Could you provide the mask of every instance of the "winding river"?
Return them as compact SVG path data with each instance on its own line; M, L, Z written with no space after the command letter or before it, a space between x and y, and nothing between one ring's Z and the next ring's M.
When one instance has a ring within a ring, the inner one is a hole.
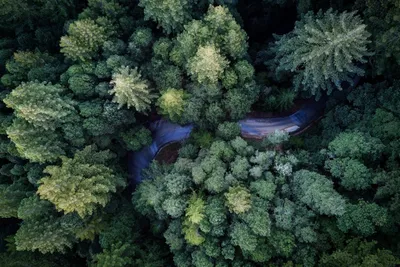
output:
M315 121L323 115L328 97L325 96L318 101L311 100L306 103L298 110L289 116L270 118L246 118L239 121L242 136L248 138L260 139L277 130L283 130L293 135L300 133L311 125ZM139 184L142 180L141 173L143 169L147 168L160 150L167 145L174 142L179 142L188 138L193 128L193 124L183 125L176 124L163 119L151 123L149 129L151 130L153 140L151 145L143 147L140 151L131 152L129 156L129 180L132 186ZM358 84L359 78L354 79L354 85ZM351 86L347 84L342 87L347 89Z

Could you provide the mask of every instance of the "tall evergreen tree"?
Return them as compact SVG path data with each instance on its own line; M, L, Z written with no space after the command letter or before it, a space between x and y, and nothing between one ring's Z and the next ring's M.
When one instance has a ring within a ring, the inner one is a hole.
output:
M113 79L110 83L114 86L112 90L110 90L110 94L114 94L114 98L113 101L119 104L120 107L127 105L128 108L133 107L139 112L143 112L149 109L151 104L151 101L154 96L151 94L151 90L147 81L143 79L140 73L137 69L138 68L132 69L128 67L122 67L117 72L113 74Z
M112 169L104 165L109 160L113 157L109 151L103 151L97 152L95 146L89 146L84 149L75 153L74 158L61 157L62 162L62 166L47 166L43 172L49 175L44 177L39 181L40 186L37 191L41 198L54 203L57 209L66 213L76 212L82 217L90 215L100 206L105 206L110 199L110 194L116 192L117 188L126 185L121 177L115 174Z
M335 89L341 90L341 83L346 80L352 84L354 75L364 75L364 70L360 68L359 63L366 63L366 57L372 55L368 50L370 33L366 30L366 26L355 12L348 13L348 12L339 13L330 9L324 13L320 11L316 14L310 13L306 14L301 20L297 22L293 31L283 36L277 36L276 42L272 45L271 49L275 56L273 65L277 65L276 72L288 71L294 73L294 84L296 89L309 91L312 94L319 98L324 90L329 94Z
M99 50L108 37L108 31L103 26L99 26L96 22L90 19L86 19L82 20L78 20L69 25L68 31L68 35L62 37L60 42L61 52L65 54L65 56L74 60L89 61L92 57L96 56Z
M63 122L70 120L76 112L74 107L75 103L71 98L65 95L66 89L59 85L55 85L44 83L30 82L28 83L24 83L16 88L3 100L10 108L14 109L16 116L27 121L36 127L40 127L46 130L53 130Z

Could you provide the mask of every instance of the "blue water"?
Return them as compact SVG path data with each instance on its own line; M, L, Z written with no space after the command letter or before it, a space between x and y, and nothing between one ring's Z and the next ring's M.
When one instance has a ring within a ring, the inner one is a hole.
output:
M129 177L131 184L136 185L142 181L141 173L143 169L147 168L155 157L159 150L168 144L174 142L182 141L188 138L193 128L193 124L183 125L176 124L165 120L154 121L150 126L153 140L151 145L142 148L140 151L132 152L129 161L130 161L129 170L130 175ZM324 103L312 102L312 104L305 106L300 110L289 116L277 118L266 118L256 119L250 118L239 121L242 136L252 138L258 138L260 139L277 130L281 130L293 133L303 128L319 116L322 106L325 107Z
M189 137L194 125L182 125L172 123L166 120L160 120L154 122L150 124L150 129L152 133L152 141L151 145L144 147L140 150L132 153L129 160L130 161L129 168L129 179L132 184L135 185L141 182L141 173L143 169L147 168L155 157L159 150L166 145L173 142L183 141Z

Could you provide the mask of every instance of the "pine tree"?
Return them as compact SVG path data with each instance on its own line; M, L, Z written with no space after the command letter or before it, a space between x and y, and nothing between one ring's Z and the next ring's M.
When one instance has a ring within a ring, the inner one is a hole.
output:
M16 250L21 251L38 251L44 254L45 253L64 252L69 248L71 248L76 239L74 235L74 230L79 224L79 219L75 214L58 217L52 204L45 200L40 200L36 194L22 201L18 210L18 218L23 219L23 221L15 236L15 240Z
M71 24L68 29L68 36L62 36L60 43L61 49L60 51L73 60L87 61L93 58L103 44L108 38L108 34L105 28L96 24L96 22L90 19L85 19L83 20L78 20Z
M199 83L205 83L216 84L221 77L225 69L229 63L220 53L219 49L212 45L208 45L199 47L194 57L189 60L188 67L188 72L192 75L193 79Z
M74 106L75 102L64 94L66 89L58 85L53 85L49 83L44 83L31 82L27 83L24 83L16 88L3 100L7 105L9 107L15 110L15 115L27 121L36 127L40 127L46 130L53 130L63 122L64 122L75 113Z
M271 49L276 54L274 62L277 65L276 72L289 71L294 73L294 83L297 90L301 89L308 91L317 97L321 96L321 91L326 90L329 95L335 88L341 90L341 82L346 81L352 83L352 75L364 75L364 70L360 68L359 63L366 63L365 57L372 55L368 50L367 45L371 42L367 39L371 36L367 31L360 17L353 12L350 13L346 12L340 13L330 10L323 13L320 11L315 15L311 13L306 14L301 21L297 22L294 30L288 34L278 37Z
M132 265L133 261L132 256L134 253L134 248L131 244L119 242L111 245L111 248L102 250L102 253L96 254L94 257L95 266L102 267L122 267Z
M114 174L113 170L103 164L113 157L109 151L103 151L97 152L95 146L87 146L84 150L76 152L73 158L61 157L62 162L62 166L47 166L43 172L49 175L44 177L39 181L40 186L37 191L41 198L54 203L57 209L66 213L70 213L75 211L82 217L93 214L98 206L105 206L110 199L110 193L116 192L117 188L125 184L121 177Z
M57 131L49 131L39 127L34 127L33 125L22 119L16 118L13 122L11 126L7 128L7 134L10 139L15 145L17 150L21 157L28 159L33 162L37 162L41 163L48 162L53 162L58 159L59 156L65 154L66 145Z
M371 32L373 41L372 45L375 52L371 66L374 74L383 75L387 77L393 76L400 63L400 49L398 45L400 38L399 32L400 30L399 20L400 10L400 2L397 0L356 0L355 7L363 12L368 28Z
M193 1L189 0L168 0L164 1L150 0L140 0L139 5L144 8L145 19L151 19L157 22L159 26L161 26L166 33L177 32L183 29L183 26L192 18L191 9L193 5Z
M118 103L120 108L126 104L128 108L133 107L139 112L144 112L150 108L151 101L154 96L151 93L148 82L142 78L140 72L136 69L138 68L132 69L128 67L121 67L117 73L113 74L113 79L110 83L114 86L112 90L110 90L110 94L114 94L113 102Z
M9 184L0 184L0 218L6 218L17 217L17 212L21 201L26 198L29 193L29 189L20 179L12 184L8 185Z

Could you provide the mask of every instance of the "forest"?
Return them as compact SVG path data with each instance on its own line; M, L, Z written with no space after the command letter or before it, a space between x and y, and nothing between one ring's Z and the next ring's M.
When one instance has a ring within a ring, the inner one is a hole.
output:
M0 0L0 267L123 267L128 266L151 267L258 267L394 267L400 265L400 0L18 0ZM187 139L164 147L142 172L139 183L132 179L133 154L146 149L153 149L154 135L150 125L158 120L194 127ZM317 105L322 106L321 112L298 131L276 130L256 138L243 134L242 120L246 118L281 118Z

